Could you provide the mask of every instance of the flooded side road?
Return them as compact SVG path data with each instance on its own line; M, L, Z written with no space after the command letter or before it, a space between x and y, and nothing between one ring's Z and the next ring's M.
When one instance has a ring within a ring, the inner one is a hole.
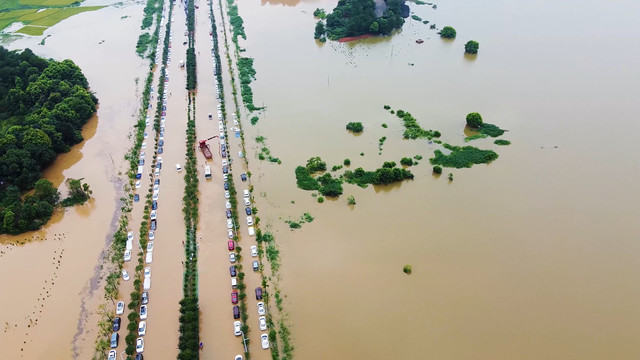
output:
M311 15L315 7L334 8L334 1L302 2L292 7L255 0L239 3L248 39L240 44L254 60L257 81L252 85L256 104L269 108L256 127L247 127L245 136L253 150L251 165L263 225L271 226L281 247L282 289L292 325L296 358L312 360L334 358L400 359L429 356L447 359L544 358L565 359L637 358L640 352L636 339L640 329L640 245L637 241L640 194L632 180L640 176L634 135L640 130L635 80L640 74L640 25L633 15L640 10L635 2L578 1L523 3L497 1L490 5L469 1L438 4L438 9L410 4L416 14L441 28L451 24L459 32L456 41L444 41L428 26L408 18L403 30L391 38L369 39L355 44L317 43L312 40L315 21ZM478 110L487 121L510 131L503 137L513 142L509 147L497 147L490 138L467 144L496 151L501 157L494 163L461 170L445 169L454 174L454 182L432 176L428 159L436 148L425 141L402 140L402 122L382 109L384 104L411 112L424 128L442 131L444 141L464 146L464 116ZM319 204L309 193L296 188L294 169L313 156L321 156L329 168L351 158L351 170L361 166L367 170L414 155L424 156L419 165L410 168L417 178L394 186L359 188L345 183L345 193L337 200ZM271 154L283 160L281 166L256 159L262 145L253 142L257 135L265 136ZM299 218L306 211L316 219L291 232L283 220ZM343 129L348 121L363 121L365 132L356 138ZM473 39L481 44L477 57L464 57L464 42ZM382 155L378 155L378 139L387 136ZM413 275L402 274L404 264L413 264ZM358 203L351 208L345 201L352 194Z
M101 253L110 243L115 226L114 221L122 192L116 179L126 168L122 158L131 143L127 138L137 114L140 88L134 79L143 79L149 66L136 56L134 51L141 21L142 5L129 4L118 8L112 7L75 16L49 29L46 34L51 34L44 46L38 45L41 38L26 38L7 45L10 49L30 48L38 55L59 60L70 58L81 68L100 102L97 117L91 120L82 131L85 141L59 157L52 167L45 171L45 176L58 186L66 177L83 178L93 191L92 199L86 204L55 214L50 223L40 231L15 237L3 236L0 240L0 295L2 327L0 334L0 359L38 359L42 358L69 359L76 355L80 358L89 358L93 350L95 335L85 332L95 327L95 321L88 319L102 298L99 290L94 292L102 260Z

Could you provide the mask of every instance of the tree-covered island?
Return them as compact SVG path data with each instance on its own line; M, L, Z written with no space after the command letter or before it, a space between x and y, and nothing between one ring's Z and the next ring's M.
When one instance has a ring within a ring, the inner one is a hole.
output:
M404 0L340 0L332 12L326 16L326 37L331 40L336 40L347 37L356 37L364 35L389 35L393 30L401 28L404 23L404 18L409 17L409 9ZM316 37L318 30L320 29L316 28Z

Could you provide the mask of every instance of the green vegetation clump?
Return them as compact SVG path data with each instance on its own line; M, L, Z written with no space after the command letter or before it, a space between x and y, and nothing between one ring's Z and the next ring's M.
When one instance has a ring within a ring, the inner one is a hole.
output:
M418 21L422 22L422 18L417 15L411 15L411 18L417 21Z
M320 196L317 198L317 202L319 203L323 203L325 199L323 198L325 197Z
M320 19L325 19L327 16L325 10L320 8L316 8L313 13L313 16Z
M326 171L327 167L326 166L326 162L322 161L323 160L319 157L312 157L307 161L306 168L310 173L313 173Z
M254 116L250 119L251 125L256 125L259 120L260 119L256 116Z
M337 178L333 178L328 172L317 179L321 186L318 191L324 196L327 197L337 197L343 193L342 181Z
M195 47L188 47L186 54L186 69L187 73L186 88L188 90L195 90L197 85L196 58L195 51Z
M440 165L444 167L463 168L471 168L474 164L489 163L497 159L498 158L498 154L491 150L483 150L470 146L461 147L444 144L443 147L451 151L450 155L446 155L440 150L435 150L435 157L430 159L430 162L434 165Z
M440 166L437 165L433 166L433 174L438 174L438 175L442 173L442 167Z
M297 187L304 190L319 190L320 186L319 182L314 178L311 175L310 171L306 167L302 166L298 166L295 171L297 183Z
M288 221L289 227L292 229L299 229L301 228L301 224L297 222L293 221Z
M403 272L408 275L412 273L412 266L408 264L403 267Z
M480 126L484 123L480 114L476 112L474 112L472 113L467 114L466 118L466 122L469 127L474 128L480 128Z
M453 174L451 173L448 174L448 179L449 181L453 181Z
M318 21L316 24L314 35L314 39L320 40L320 39L324 38L326 31L324 24L322 21Z
M446 26L441 30L440 35L443 38L453 39L455 38L457 34L455 29L453 27L449 26Z
M351 162L350 159L346 158L348 159L344 159L343 164L346 166L350 166Z
M363 130L363 126L361 122L350 122L346 125L346 129L355 133L361 133Z
M423 156L421 155L415 155L414 158L416 160L422 160Z
M439 131L427 130L422 129L415 118L408 112L401 110L396 110L396 116L402 119L405 127L405 131L403 135L404 139L410 139L425 138L430 139L439 137L441 135Z
M343 168L343 165L336 165L332 167L331 171L334 172Z
M90 189L88 184L80 182L83 179L76 179L68 178L66 181L69 191L69 196L62 201L62 205L66 207L72 206L85 203L89 199L92 192Z
M388 125L385 123L383 123L382 126L384 128L388 128Z
M347 200L348 205L352 205L352 206L356 204L356 201L354 196L349 196Z
M54 187L44 192L37 192L32 195L21 196L21 192L27 192L43 182L39 182L42 170L51 164L59 153L68 152L71 147L83 140L81 129L95 113L98 100L88 89L88 83L81 71L71 60L64 60L59 62L38 57L29 49L19 52L0 47L0 178L3 184L0 190L0 214L2 221L1 233L16 234L31 230L37 230L49 220L59 199L53 195L58 192Z
M482 123L479 128L478 131L482 134L487 135L493 137L497 137L503 135L505 132L505 130L501 129L497 126L492 124L486 123Z
M369 184L380 185L386 185L391 183L408 179L413 179L414 175L409 170L398 168L384 167L384 166L374 171L366 171L362 168L358 168L353 171L346 171L343 176L343 177L347 183L355 184L361 187L365 187Z
M485 138L488 136L485 134L475 134L470 136L469 136L464 139L465 142L467 142L478 139Z
M383 106L385 110L389 110L392 108L388 105L385 105Z
M237 44L237 38L241 37L246 40L246 36L245 31L243 24L243 19L239 16L238 9L237 5L234 5L234 0L228 0L228 10L227 14L229 15L229 21L232 27L232 41Z
M380 18L376 17L374 10L375 6L374 0L340 0L332 13L327 15L327 37L331 40L337 40L344 37L353 37L367 34L380 35L389 35L392 30L400 28L405 23L402 17L404 0L385 0L387 8Z
M510 141L501 139L498 139L494 141L494 144L503 146L510 145L511 143Z
M406 166L412 166L414 164L413 159L412 159L408 157L404 157L400 160L400 164Z
M253 58L240 57L237 63L239 75L242 98L245 105L249 111L254 111L262 109L261 107L256 107L253 102L253 93L250 84L255 79L256 72L253 66Z
M479 43L475 41L471 40L465 44L465 52L471 54L477 54L479 47Z

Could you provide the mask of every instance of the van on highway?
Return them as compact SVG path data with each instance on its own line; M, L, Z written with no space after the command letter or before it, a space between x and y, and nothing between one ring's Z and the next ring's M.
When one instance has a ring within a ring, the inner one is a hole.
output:
M205 168L205 179L210 180L212 177L211 171L211 167L208 165L206 165Z

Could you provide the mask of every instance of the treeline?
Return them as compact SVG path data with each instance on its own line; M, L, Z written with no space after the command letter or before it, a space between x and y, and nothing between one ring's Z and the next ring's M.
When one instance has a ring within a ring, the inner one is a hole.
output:
M395 29L401 28L404 23L403 12L408 12L402 8L406 7L403 0L385 0L387 8L379 19L375 13L375 4L374 0L340 0L332 13L326 16L326 27L327 37L331 40L337 40L344 37L350 37L368 34L379 35L388 35Z
M155 21L159 24L161 20L163 1L161 0L148 0L144 9L144 17L142 21L141 30L146 30L151 28L155 16ZM159 25L153 33L153 34L143 31L139 36L136 46L136 52L140 57L144 57L148 50L151 44L157 44L158 40L158 33ZM149 59L155 59L155 49L153 49L149 55Z
M189 0L187 7L187 18L188 40L188 48L186 52L186 69L187 73L186 90L195 90L197 86L196 64L195 47L194 49L195 38L194 40L195 32L195 23L194 25L195 17L194 2Z
M58 154L69 151L70 147L82 141L81 129L96 111L97 99L88 89L88 83L81 71L71 60L57 61L40 58L28 49L21 52L10 51L0 46L0 218L2 222L1 232L14 234L37 229L47 222L51 216L56 202L48 190L44 193L37 191L32 195L21 198L20 193L33 189L41 177L41 171L52 163ZM51 185L52 191L56 189Z

